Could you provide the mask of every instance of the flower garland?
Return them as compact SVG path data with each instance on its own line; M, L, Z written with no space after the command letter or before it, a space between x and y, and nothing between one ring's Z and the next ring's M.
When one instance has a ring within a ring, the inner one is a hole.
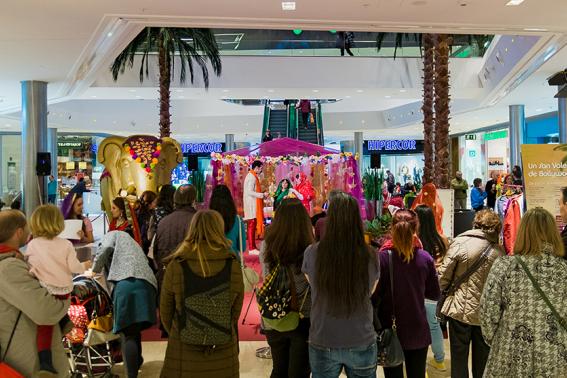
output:
M132 159L136 162L149 174L151 173L157 165L159 161L158 159L161 153L161 143L159 139L145 136L133 136L128 138L124 144L124 148L125 152L129 153Z
M237 163L241 164L250 165L253 161L258 160L264 163L273 164L277 165L288 162L297 165L301 165L308 162L312 164L326 163L330 161L335 162L341 161L345 162L350 158L354 157L355 160L359 161L359 155L348 152L344 153L305 156L294 156L286 155L288 156L269 157L253 155L251 156L229 155L222 155L222 154L212 152L210 158L214 161L221 161L225 164Z

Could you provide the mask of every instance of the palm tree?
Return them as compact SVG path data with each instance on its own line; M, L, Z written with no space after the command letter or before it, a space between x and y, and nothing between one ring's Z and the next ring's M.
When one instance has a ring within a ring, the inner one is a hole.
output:
M431 34L423 34L424 63L423 74L423 103L422 107L424 131L424 175L423 179L424 183L432 182L434 177L434 134L435 130L434 117L434 102L435 94L434 89L435 65L434 59L435 55L434 36Z
M212 30L197 28L171 28L147 27L126 47L114 61L111 68L113 78L116 82L119 75L124 73L126 67L133 68L134 60L137 55L141 56L139 76L140 82L149 76L149 56L157 52L159 68L160 118L160 138L171 136L170 85L173 78L175 61L178 56L181 65L180 74L180 82L185 84L188 67L191 83L194 82L194 68L195 62L201 70L205 87L209 88L209 74L207 64L209 61L215 74L220 77L222 67L218 46Z
M434 138L435 162L434 181L437 188L445 189L449 189L449 167L450 163L449 144L449 131L450 125L449 121L450 109L450 91L449 82L450 78L449 61L450 46L452 43L452 37L446 34L437 34L435 40L435 122L435 133Z
M476 45L480 54L484 54L492 37L485 35L444 35L396 33L394 37L394 58L396 58L397 49L403 47L404 41L413 41L418 43L421 52L423 46L424 73L423 82L423 106L422 104L424 131L424 183L434 182L438 188L449 188L449 134L450 94L449 81L450 77L449 64L449 58L454 39L466 42L471 46ZM376 41L378 51L382 48L383 42L388 33L378 33Z

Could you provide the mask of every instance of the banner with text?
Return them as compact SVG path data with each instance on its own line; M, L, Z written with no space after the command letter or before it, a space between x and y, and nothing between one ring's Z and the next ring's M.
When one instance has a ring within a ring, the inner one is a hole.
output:
M526 201L528 209L539 207L543 207L556 217L557 224L561 224L560 210L559 206L561 198L561 187L567 187L567 144L558 145L556 144L532 145L526 144L521 146L523 171Z

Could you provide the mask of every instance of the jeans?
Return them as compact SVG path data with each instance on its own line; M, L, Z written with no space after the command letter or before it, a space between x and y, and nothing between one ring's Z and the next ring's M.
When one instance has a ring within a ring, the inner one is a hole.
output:
M49 194L48 197L48 203L53 204L57 203L56 202L56 194Z
M445 357L443 333L442 332L441 327L436 317L436 312L437 302L425 300L425 306L427 318L430 330L431 337L432 341L431 346L435 361L439 362L443 362Z
M344 366L347 377L352 378L376 378L377 356L377 348L376 343L367 346L350 348L328 348L309 344L309 357L312 373L312 378L338 378Z
M298 327L295 330L287 332L280 332L273 330L265 330L267 341L271 349L273 368L270 378L310 378L310 373L308 343L307 343L309 332L310 322L310 318L300 319Z
M451 359L451 376L455 378L468 378L468 360L470 343L472 343L472 370L474 378L482 378L490 350L490 348L485 342L482 335L480 326L474 326L466 324L449 317L449 332Z
M388 378L404 378L403 369L405 365L406 378L425 378L426 370L426 360L428 347L415 350L403 350L405 362L395 367L383 368L385 377Z

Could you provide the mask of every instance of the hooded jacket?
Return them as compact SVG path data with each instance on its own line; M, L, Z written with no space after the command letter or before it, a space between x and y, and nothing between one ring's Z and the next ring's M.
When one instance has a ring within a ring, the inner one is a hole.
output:
M6 357L6 362L26 378L36 376L39 370L39 364L36 339L37 335L37 325L54 325L51 348L54 368L59 372L58 377L67 377L69 369L67 358L61 342L62 332L57 324L66 315L70 301L57 299L41 286L38 280L29 273L29 267L23 259L18 257L20 252L10 252L0 253L0 344L3 355L20 310L22 314Z
M479 312L480 300L489 272L495 260L504 254L496 240L489 240L487 235L482 230L474 229L457 236L451 244L443 260L439 273L440 286L442 291L449 287L452 282L467 271L483 253L488 246L492 244L488 257L485 262L462 283L452 295L448 296L442 308L442 313L451 318L470 325L479 326L480 322Z

